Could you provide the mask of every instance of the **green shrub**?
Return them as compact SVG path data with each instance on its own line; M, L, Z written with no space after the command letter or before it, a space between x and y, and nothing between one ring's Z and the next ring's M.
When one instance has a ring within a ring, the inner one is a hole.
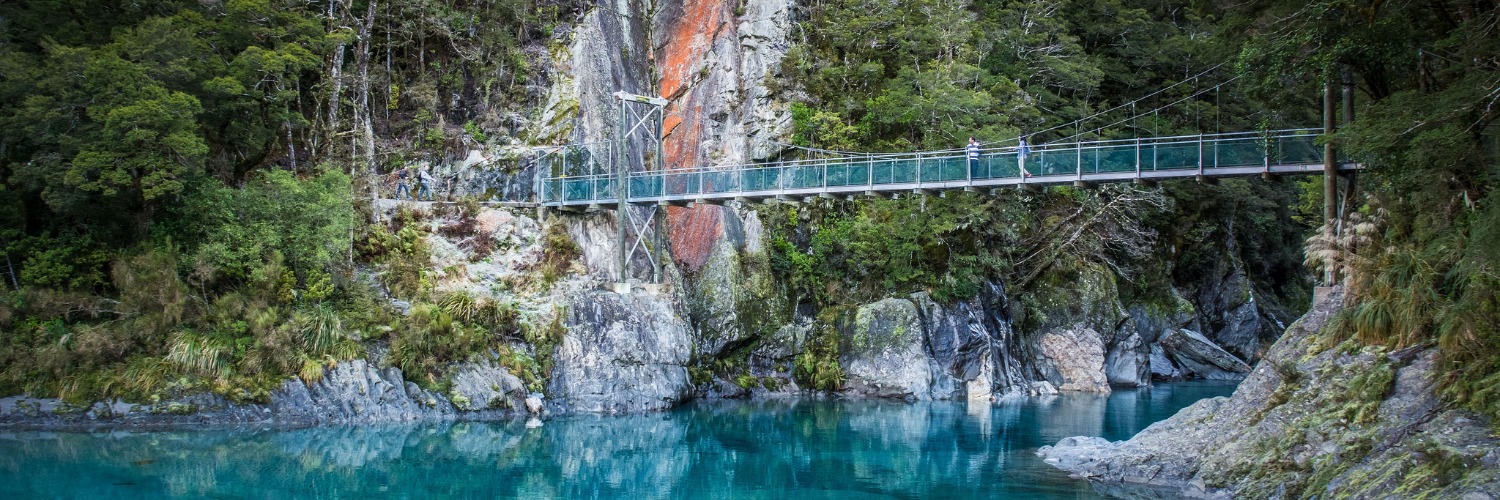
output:
M803 350L794 360L793 376L802 387L821 391L837 391L842 389L845 381L845 374L838 360L840 349L840 339L838 325L842 315L840 308L829 308L820 313L811 335L803 346Z
M159 232L184 244L193 258L216 270L216 276L231 283L248 280L257 263L269 258L272 252L281 254L288 269L298 276L308 276L312 273L347 269L350 245L349 236L354 225L350 177L336 170L326 171L307 180L300 180L286 170L272 170L259 173L239 189L225 186L211 179L202 180L190 190L181 206L171 213Z
M549 286L554 283L570 269L572 264L581 254L581 250L568 234L565 225L558 223L552 223L545 228L542 237L543 258L537 263L535 270L539 273L543 286Z
M472 356L483 351L492 344L488 335L483 330L455 321L453 317L435 305L419 304L414 306L399 328L392 332L391 349L393 363L404 371L408 377L427 388L439 388L446 383L444 369L450 363L468 360Z

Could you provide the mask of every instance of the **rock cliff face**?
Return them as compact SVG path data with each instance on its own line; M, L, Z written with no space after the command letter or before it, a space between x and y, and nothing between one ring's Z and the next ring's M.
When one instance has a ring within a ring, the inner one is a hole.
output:
M549 394L559 407L566 410L611 413L667 409L687 399L691 393L686 370L690 346L687 324L662 299L643 293L619 294L597 290L577 297L570 303L567 321L568 333L556 352L557 364L549 383Z
M1240 267L1229 265L1216 281L1184 292L1205 305L1199 312L1185 298L1172 312L1121 303L1109 270L1085 273L1082 285L1052 293L1045 308L1053 319L1022 335L1011 321L1003 289L994 284L976 300L941 307L925 296L898 298L915 310L916 335L895 335L910 318L873 320L873 327L846 333L841 357L853 393L910 398L987 397L1064 390L1108 392L1110 385L1148 385L1153 377L1234 376L1186 349L1163 350L1162 339L1185 326L1208 332L1208 338L1233 342L1227 349L1243 361L1258 353L1266 324ZM617 104L611 95L616 90L667 97L663 159L667 168L712 168L773 156L791 124L787 107L763 82L775 73L787 49L794 5L790 0L706 1L669 0L651 5L630 1L594 6L572 28L565 43L549 51L555 77L537 136L594 144L612 138ZM805 341L812 311L796 311L770 280L755 212L724 207L665 208L674 267L667 270L674 285L673 296L642 299L653 304L637 308L602 307L596 297L569 299L570 307L589 306L603 316L583 319L570 310L569 337L607 341L559 365L553 377L570 382L551 386L554 407L615 411L660 407L657 402L682 398L676 371L627 370L630 374L610 374L598 366L687 366L753 346L747 374L778 379L779 390L796 388L786 373ZM615 280L618 273L613 214L562 218L582 248L584 267L595 285ZM686 356L673 354L644 363L634 346L667 340L646 335L636 325L654 325L686 333ZM894 304L876 303L858 309L866 318L884 318ZM611 386L625 393L613 402L600 392ZM650 263L637 255L631 268L648 270ZM647 378L669 373L665 387ZM630 151L646 152L646 143L631 143ZM488 180L476 185L507 186L502 182ZM702 394L743 394L710 390Z
M665 122L665 163L669 169L704 168L744 163L752 159L769 157L779 149L774 142L780 140L792 123L785 103L777 101L762 82L774 72L788 49L792 0L715 0L701 1L667 0L659 3L653 20L660 95L670 101ZM673 256L691 273L707 263L716 241L724 235L726 211L718 206L669 209Z
M1487 498L1500 487L1500 449L1488 422L1478 415L1450 408L1434 393L1434 349L1421 347L1394 352L1347 343L1331 346L1319 332L1338 309L1341 294L1333 294L1289 328L1231 397L1203 400L1127 440L1113 443L1098 438L1070 437L1038 452L1048 462L1075 475L1097 481L1102 492L1122 496L1173 495L1243 497L1388 497Z

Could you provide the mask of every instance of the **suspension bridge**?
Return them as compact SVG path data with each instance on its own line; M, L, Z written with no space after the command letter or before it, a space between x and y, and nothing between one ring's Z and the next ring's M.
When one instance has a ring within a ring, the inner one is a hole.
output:
M732 200L748 204L770 200L799 201L817 197L896 196L904 193L926 195L955 190L970 191L1069 184L1082 187L1111 182L1147 183L1173 179L1211 180L1223 177L1324 173L1324 149L1315 143L1321 129L1291 129L1285 130L1055 143L1029 147L1029 154L1022 155L1019 147L981 149L978 159L970 159L964 150L937 151L759 163L727 166L629 172L611 171L590 164L595 173L547 176L540 180L539 204L563 210L616 209L622 204L683 206L691 204L720 204ZM1358 170L1360 165L1341 161L1338 170ZM590 161L591 155L576 155L574 161Z
M1217 102L1219 88L1238 76L1141 114L1135 104L1212 72L1222 64L1133 101L1041 132L1073 126L1076 134L1061 140L1028 147L1021 142L981 148L977 157L966 149L884 154L834 152L834 157L727 165L665 167L663 143L666 99L616 92L620 112L611 141L559 147L537 159L539 168L533 202L542 209L571 212L612 211L619 224L617 293L631 292L631 258L643 252L652 269L639 280L649 291L658 291L666 265L665 208L679 206L797 202L820 198L942 196L951 191L998 193L1001 189L1065 185L1088 187L1103 183L1129 182L1146 184L1178 178L1210 183L1220 178L1312 174L1324 175L1325 219L1335 220L1354 189L1353 173L1363 166L1338 157L1332 143L1318 140L1335 131L1335 84L1324 82L1323 127L1115 139L1082 140L1079 124L1129 107L1129 118L1092 129L1095 133L1200 97L1212 91ZM1353 120L1352 84L1344 79L1342 109L1345 124ZM1348 177L1342 199L1337 188L1340 177Z

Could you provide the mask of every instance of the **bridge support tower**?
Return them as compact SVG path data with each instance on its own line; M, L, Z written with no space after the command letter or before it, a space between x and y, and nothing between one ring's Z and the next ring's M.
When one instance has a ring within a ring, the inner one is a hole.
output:
M615 96L619 101L619 115L613 159L617 200L616 215L618 223L617 244L619 271L613 290L622 294L630 292L630 261L637 251L644 251L653 266L648 290L658 291L662 282L662 261L666 256L664 229L665 207L657 204L641 206L639 219L627 200L630 195L632 186L627 185L628 174L638 162L642 170L664 171L663 131L665 99L616 91ZM644 136L650 147L647 151L631 151L632 137ZM627 245L628 235L633 230L635 240ZM652 186L643 186L643 189L652 190Z

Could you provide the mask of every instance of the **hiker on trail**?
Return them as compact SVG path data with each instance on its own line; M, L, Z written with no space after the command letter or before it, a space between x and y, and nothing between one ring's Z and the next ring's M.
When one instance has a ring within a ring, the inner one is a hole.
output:
M392 173L397 181L397 186L394 197L398 201L402 199L403 195L407 197L411 196L408 186L409 167L403 167Z
M980 144L971 136L965 149L966 151L966 155L971 174L976 170L979 162L981 151Z
M1017 149L1017 157L1019 170L1024 177L1030 177L1031 175L1027 170L1025 166L1027 155L1029 154L1030 150L1025 136L1021 136L1019 140L1019 145Z
M417 198L420 202L425 195L427 201L433 201L433 196L431 186L434 180L430 174L428 168L423 168L419 174L419 190Z

